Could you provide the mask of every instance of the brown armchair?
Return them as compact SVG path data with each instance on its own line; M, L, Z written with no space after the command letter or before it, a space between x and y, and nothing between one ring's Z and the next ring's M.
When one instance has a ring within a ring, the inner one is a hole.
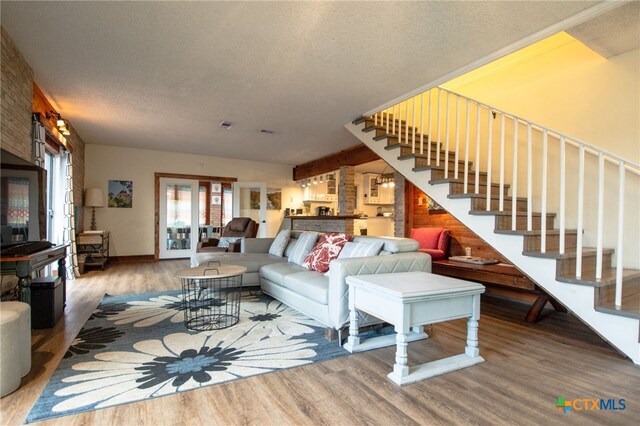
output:
M250 218L246 217L239 217L231 220L222 230L220 238L208 238L197 244L197 252L240 252L240 243L230 243L228 247L218 246L222 238L228 237L243 238L241 237L252 238L256 238L259 224Z

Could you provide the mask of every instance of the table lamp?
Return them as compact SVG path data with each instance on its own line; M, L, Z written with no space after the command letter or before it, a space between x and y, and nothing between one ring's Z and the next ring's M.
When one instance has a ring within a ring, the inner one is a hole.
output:
M92 213L91 230L96 230L95 209L97 207L104 207L104 194L102 188L88 188L85 192L85 207L92 207Z

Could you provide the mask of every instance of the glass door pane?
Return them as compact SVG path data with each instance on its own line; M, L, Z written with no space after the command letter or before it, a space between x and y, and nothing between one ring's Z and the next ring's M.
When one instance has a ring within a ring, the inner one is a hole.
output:
M263 237L267 236L266 216L267 218L266 209L267 202L266 191L267 193L266 183L262 182L234 182L233 205L233 217L248 217L254 220L259 224L258 233L258 237Z
M160 182L160 234L159 238L160 244L159 251L161 259L189 257L196 250L199 213L199 186L197 181L183 180L169 180L162 178Z

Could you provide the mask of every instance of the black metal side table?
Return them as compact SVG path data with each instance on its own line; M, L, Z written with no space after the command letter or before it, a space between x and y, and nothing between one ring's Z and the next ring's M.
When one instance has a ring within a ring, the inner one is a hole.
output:
M181 279L184 300L183 304L184 308L185 324L188 329L198 331L213 330L226 328L236 324L239 320L240 301L242 288L242 274L247 271L245 267L234 265L221 265L190 268L177 271L175 275Z

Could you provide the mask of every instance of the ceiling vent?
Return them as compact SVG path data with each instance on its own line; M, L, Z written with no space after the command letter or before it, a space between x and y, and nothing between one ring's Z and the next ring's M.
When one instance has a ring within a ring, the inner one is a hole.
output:
M275 131L267 129L260 129L260 133L267 134L274 134L275 132Z
M232 127L232 123L230 122L225 121L221 121L219 125L220 128L226 129L230 129Z

